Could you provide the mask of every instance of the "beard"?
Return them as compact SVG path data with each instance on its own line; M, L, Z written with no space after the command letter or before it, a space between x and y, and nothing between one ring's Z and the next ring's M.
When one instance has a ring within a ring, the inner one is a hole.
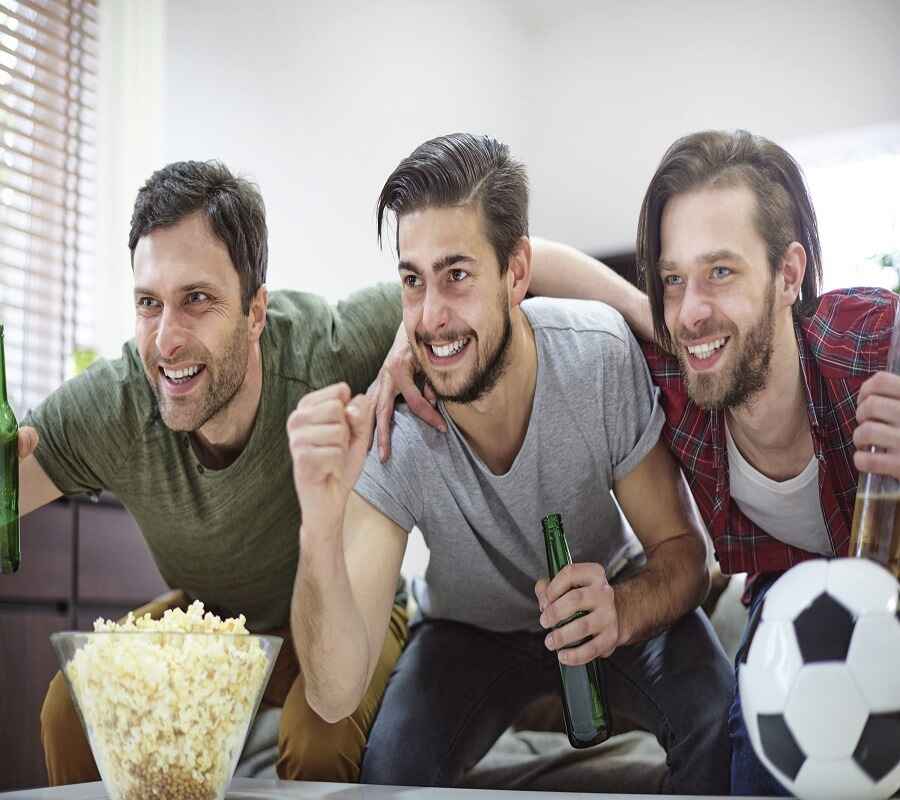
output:
M220 356L214 357L207 349L196 358L180 359L204 364L208 379L207 386L200 397L172 397L160 389L159 381L166 379L160 376L158 358L150 365L144 363L151 387L156 397L161 417L165 425L173 431L193 432L199 429L215 416L227 409L243 383L246 376L249 352L246 324L239 322L231 333Z
M471 330L467 333L446 337L454 340L468 335L473 338L476 348L476 362L470 374L462 386L454 391L442 390L438 382L431 379L427 369L417 355L418 370L429 382L437 398L445 402L466 404L478 401L493 389L506 371L508 351L511 339L511 319L509 310L505 302L501 306L503 317L501 331L496 337L486 340L484 359L478 347L480 343L477 335ZM423 346L428 346L420 335L416 333L416 342Z
M730 337L727 345L736 348L737 355L730 367L726 366L719 374L692 373L688 365L687 358L682 347L678 347L678 359L690 399L700 407L711 410L735 408L743 405L764 388L767 382L773 347L775 322L774 309L774 295L775 285L773 279L761 314L756 323L742 337L732 324L731 330L723 334ZM682 339L681 344L690 340ZM710 335L704 332L701 336Z

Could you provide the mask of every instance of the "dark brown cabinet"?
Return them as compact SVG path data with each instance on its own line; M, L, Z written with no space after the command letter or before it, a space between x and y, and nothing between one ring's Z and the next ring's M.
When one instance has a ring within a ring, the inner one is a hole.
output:
M84 498L58 500L22 519L22 568L13 575L0 575L0 791L47 785L40 737L40 710L48 683L59 667L48 636L55 631L74 629L90 630L97 616L117 618L167 590L148 551L140 531L130 514L111 496L102 494L98 501Z

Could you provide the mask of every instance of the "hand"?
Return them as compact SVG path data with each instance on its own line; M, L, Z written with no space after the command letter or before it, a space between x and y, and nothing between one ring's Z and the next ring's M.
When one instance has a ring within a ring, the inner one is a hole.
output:
M892 476L900 481L900 376L885 372L878 372L864 382L859 392L856 415L859 424L852 438L858 451L854 454L854 464L859 471ZM877 452L871 452L872 447L877 448Z
M371 403L367 397L359 395L351 399L350 387L345 383L339 383L308 394L302 398L288 419L287 426L295 486L303 517L303 525L311 530L339 529L349 495L361 472L371 439L373 419Z
M379 458L383 463L390 455L390 437L394 408L397 395L402 394L407 404L413 412L425 422L442 432L446 432L446 424L434 407L436 397L431 386L426 384L424 394L420 392L414 381L415 369L416 364L402 323L391 348L375 380L367 390L367 397L375 403L375 413L377 422Z
M603 565L595 563L580 563L566 566L550 582L543 578L535 584L535 591L541 611L540 624L546 629L550 629L582 610L586 614L549 633L544 641L549 650L557 651L560 663L571 666L585 664L599 657L607 657L613 653L618 643L619 630L614 591L608 583ZM579 646L571 647L580 642Z
M18 429L18 458L22 460L32 455L38 444L39 437L36 429L28 426L23 426Z

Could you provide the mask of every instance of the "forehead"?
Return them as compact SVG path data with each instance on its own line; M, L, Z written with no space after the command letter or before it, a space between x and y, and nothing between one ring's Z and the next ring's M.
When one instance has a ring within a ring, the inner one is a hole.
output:
M188 216L173 225L156 228L141 238L135 247L133 263L136 284L161 289L181 285L186 281L203 282L228 288L234 286L239 287L239 279L225 244L214 235L205 216L199 212Z
M461 252L473 252L489 246L482 224L482 216L477 207L470 205L462 206L430 207L404 214L398 219L398 247L401 260L415 261L419 258L431 259L434 255Z
M755 220L757 207L755 195L749 187L742 185L728 188L705 188L673 196L666 204L663 210L660 229L660 260L679 266L686 266L695 262L701 254L727 250L742 256L750 263L765 259L766 249L765 242L758 231Z

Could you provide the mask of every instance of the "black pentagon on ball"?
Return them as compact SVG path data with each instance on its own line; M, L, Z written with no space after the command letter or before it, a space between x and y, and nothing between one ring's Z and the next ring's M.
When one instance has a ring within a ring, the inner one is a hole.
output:
M870 714L853 755L854 760L874 782L878 782L900 763L900 711L878 714L874 713Z
M845 661L855 625L855 616L827 592L823 592L794 619L794 628L802 658L805 664L829 661Z
M757 719L762 749L771 762L793 782L806 759L782 714L758 714Z

